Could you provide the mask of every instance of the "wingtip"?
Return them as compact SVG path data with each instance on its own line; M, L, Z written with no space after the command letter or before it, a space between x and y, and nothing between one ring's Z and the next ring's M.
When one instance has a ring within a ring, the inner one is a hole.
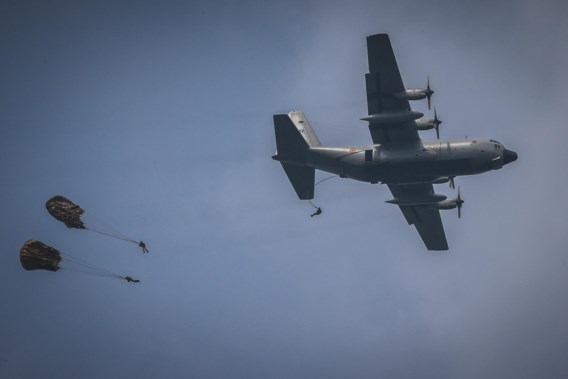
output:
M442 241L438 241L438 243L434 244L427 244L426 247L428 251L435 252L439 252L448 251L449 249L449 247L446 240Z
M386 33L379 33L377 34L368 35L367 37L367 40L387 39L387 40L389 39L389 35Z
M445 252L449 250L450 249L446 246L447 247L436 248L428 249L428 251L433 252Z

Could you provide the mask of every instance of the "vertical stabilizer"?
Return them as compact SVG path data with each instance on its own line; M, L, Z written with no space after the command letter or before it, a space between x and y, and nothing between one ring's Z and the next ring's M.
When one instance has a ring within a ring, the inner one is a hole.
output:
M313 130L307 119L302 111L291 111L288 115L299 132L310 147L322 146L317 136Z
M286 114L273 115L276 140L277 152L273 158L280 161L287 175L299 198L303 200L313 199L314 193L315 169L305 165L305 153L311 146L321 146L321 144L306 118L303 112L295 111Z

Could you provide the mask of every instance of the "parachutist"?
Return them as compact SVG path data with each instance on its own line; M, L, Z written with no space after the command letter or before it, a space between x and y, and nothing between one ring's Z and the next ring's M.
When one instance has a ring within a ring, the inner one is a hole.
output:
M56 219L64 223L68 228L85 229L113 238L122 240L139 245L145 254L149 252L143 241L139 242L117 231L112 231L98 230L89 225L90 226L85 225L81 217L86 213L85 210L65 197L60 195L57 195L48 200L46 204L46 207L49 213Z
M317 210L312 214L309 216L312 217L317 216L321 214L322 212L322 211L321 207L317 207Z
M145 253L149 253L149 251L146 247L145 243L142 241L139 242L139 247L141 247L144 254Z
M137 283L141 281L139 280L131 278L133 277L127 276L123 278L129 282Z

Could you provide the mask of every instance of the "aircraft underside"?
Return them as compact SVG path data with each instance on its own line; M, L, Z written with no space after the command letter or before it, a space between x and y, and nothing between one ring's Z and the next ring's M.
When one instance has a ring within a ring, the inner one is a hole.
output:
M315 151L308 154L307 165L310 167L360 181L375 183L398 183L433 182L440 178L448 178L452 177L477 174L499 168L492 162L480 161L470 157L446 159L434 159L411 156L365 162L364 157L364 152L349 155L342 158L338 156L333 157L322 155Z

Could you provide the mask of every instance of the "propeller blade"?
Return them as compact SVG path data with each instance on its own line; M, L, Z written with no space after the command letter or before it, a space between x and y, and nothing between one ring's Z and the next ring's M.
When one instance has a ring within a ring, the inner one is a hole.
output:
M437 138L440 139L439 130L439 126L442 122L442 121L438 119L437 114L436 108L434 106L434 127L436 130Z
M451 189L455 189L455 186L454 177L450 177L449 181L449 185Z
M434 92L432 89L431 91L429 79L429 75L428 74L427 81L427 87L426 92L428 104L428 108L430 111L431 107L431 97Z
M458 211L458 218L461 218L461 210L463 203L464 205L464 200L462 200L460 191L460 187L458 187L458 196L456 202L457 207Z

